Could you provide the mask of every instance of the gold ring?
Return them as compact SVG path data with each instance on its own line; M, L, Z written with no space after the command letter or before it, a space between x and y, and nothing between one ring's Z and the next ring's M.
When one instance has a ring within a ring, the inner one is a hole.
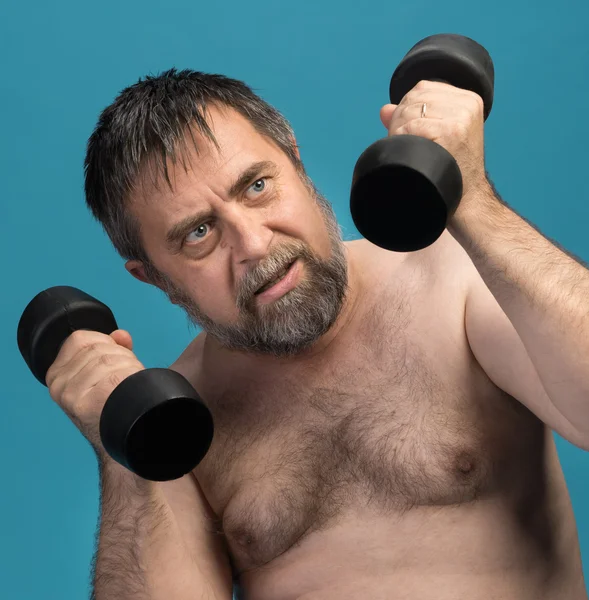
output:
M421 116L421 118L425 118L426 116L426 103L424 103L422 107Z

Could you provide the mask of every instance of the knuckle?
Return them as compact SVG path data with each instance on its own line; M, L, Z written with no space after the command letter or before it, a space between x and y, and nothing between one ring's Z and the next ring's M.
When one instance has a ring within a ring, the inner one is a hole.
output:
M407 122L414 120L420 117L421 109L423 102L416 99L414 101L406 106L403 115Z
M457 118L462 122L469 122L473 117L473 112L470 108L465 106L461 106L457 111Z
M55 387L55 383L57 379L58 370L54 363L46 372L45 381L50 393L52 388Z
M112 354L106 353L104 353L99 355L98 360L98 364L104 366L111 366L116 363L115 358Z
M404 128L407 134L414 135L419 135L423 132L423 128L419 121L417 119L406 122Z
M47 380L47 385L49 392L50 396L54 401L58 401L59 391L58 379L54 378L52 381Z
M420 87L416 87L409 91L405 97L403 104L406 107L408 107L419 102L419 99L423 92Z
M104 344L99 342L92 342L81 351L87 356L86 360L94 366L107 365L112 364L111 353L109 349L105 348Z
M413 123L412 121L408 121L404 123L399 128L396 133L403 134L412 134L413 132Z
M84 418L88 409L88 404L87 400L83 397L77 397L71 404L71 412L74 417L82 422L84 421Z
M106 383L108 384L108 387L113 389L115 388L123 381L124 377L119 371L113 371L108 375L106 379Z
M451 132L454 136L458 137L462 137L466 135L467 131L467 126L464 122L458 121L454 121L451 125Z
M478 94L475 92L471 91L470 90L469 95L472 99L476 107L482 107L484 104L482 97Z
M390 129L393 130L397 129L402 126L406 119L408 105L400 105L395 111L391 120L390 125Z
M78 350L87 349L91 351L95 350L97 346L100 346L109 340L108 336L98 332L85 330L77 330L70 334L64 345L67 344L71 347L78 349Z
M68 410L72 410L77 405L79 396L79 391L72 386L66 384L62 391L58 400L61 405Z
M84 349L89 353L93 354L99 352L101 344L95 341L91 342L89 342L85 345Z
M87 333L83 330L75 330L70 334L69 338L72 340L76 340L76 341L84 339Z
M469 91L468 94L468 102L467 106L470 113L475 115L482 114L484 110L484 101L480 95Z
M87 331L81 330L75 330L69 337L70 346L71 345L78 347L82 347L90 345L90 339Z

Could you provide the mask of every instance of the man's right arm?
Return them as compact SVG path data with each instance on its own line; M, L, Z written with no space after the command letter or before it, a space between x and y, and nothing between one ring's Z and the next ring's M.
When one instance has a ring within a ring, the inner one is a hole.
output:
M175 481L163 482L151 482L140 478L107 457L100 465L101 505L97 548L94 558L92 581L92 600L192 600L205 597L214 600L232 600L232 584L231 571L223 537L216 530L214 518L194 476L189 474Z
M126 330L117 330L108 335L94 331L78 330L67 338L46 375L46 382L52 398L67 414L96 451L100 469L101 496L99 529L92 576L92 600L192 600L205 597L211 600L232 600L231 573L221 534L216 534L211 510L192 474L171 482L155 482L142 479L110 458L103 447L99 429L101 413L109 396L121 381L145 368L133 352L132 338Z

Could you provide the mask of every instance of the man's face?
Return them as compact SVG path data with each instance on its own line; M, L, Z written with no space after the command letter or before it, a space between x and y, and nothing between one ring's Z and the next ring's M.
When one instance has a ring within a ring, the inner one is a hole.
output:
M238 112L211 107L210 125L219 146L219 150L206 138L194 135L199 153L190 148L188 172L178 164L169 170L173 191L166 185L140 187L130 206L140 225L143 244L152 264L145 266L145 276L163 290L173 302L183 307L192 322L230 349L276 356L294 355L308 348L332 326L341 310L347 289L347 262L336 219L329 205L279 148L258 133ZM264 293L258 290L294 263L283 283ZM132 273L139 264L131 260L126 266Z

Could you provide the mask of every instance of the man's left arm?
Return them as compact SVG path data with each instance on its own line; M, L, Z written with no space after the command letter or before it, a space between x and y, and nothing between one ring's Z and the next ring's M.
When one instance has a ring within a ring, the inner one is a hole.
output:
M550 427L578 446L589 450L589 272L581 263L549 241L501 200L488 179L485 167L483 134L484 124L482 99L475 94L438 82L421 82L397 105L386 105L381 110L381 120L391 135L410 134L425 137L445 147L459 163L464 183L464 193L458 208L447 224L448 231L467 253L479 276L469 275L465 311L466 332L472 351L484 370L497 385L521 401Z
M464 249L481 277L469 279L466 298L465 319L466 332L473 352L487 373L504 384L500 387L517 390L520 399L532 410L543 414L545 422L577 446L589 450L589 271L577 260L540 234L535 228L504 204L490 186L480 186L477 202L472 202L470 210L458 211L447 228ZM532 373L522 358L522 344L544 390L539 389ZM547 399L553 407L540 406Z

